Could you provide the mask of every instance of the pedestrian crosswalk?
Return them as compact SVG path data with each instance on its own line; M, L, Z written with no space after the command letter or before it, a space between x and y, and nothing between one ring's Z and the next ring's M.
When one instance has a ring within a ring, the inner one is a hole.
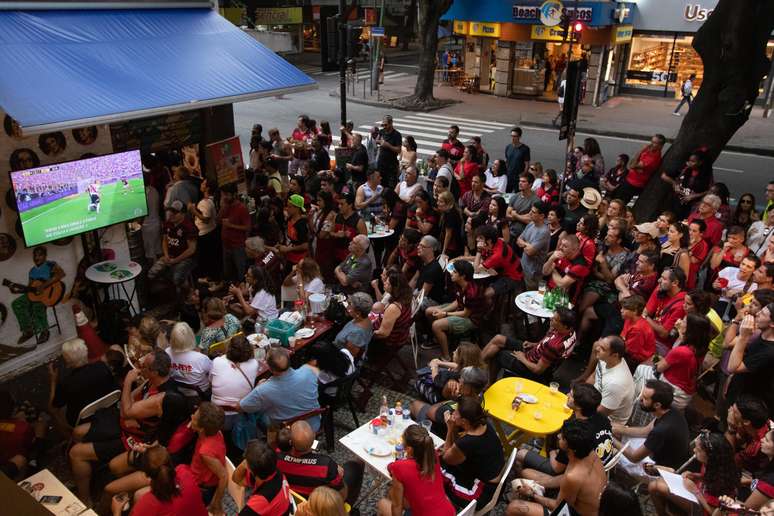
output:
M418 146L418 156L429 157L434 155L448 135L448 129L450 125L458 125L460 129L459 137L461 141L466 142L474 136L481 136L490 133L511 128L513 124L480 120L462 117L420 113L415 113L392 118L394 126L404 136L413 136ZM355 132L365 136L374 125L379 127L381 119L370 125L366 124L358 126ZM339 138L334 136L334 144L339 144Z
M389 71L385 71L384 77L384 81L386 82L403 77L409 76L409 73L403 72ZM357 73L357 79L358 81L370 79L370 70L365 70ZM337 72L327 72L320 74L326 77L338 76L340 72L336 71Z

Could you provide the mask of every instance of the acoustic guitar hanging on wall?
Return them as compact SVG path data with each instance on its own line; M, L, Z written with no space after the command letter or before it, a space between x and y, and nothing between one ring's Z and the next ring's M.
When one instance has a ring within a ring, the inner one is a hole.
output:
M30 302L38 302L48 307L54 306L61 302L65 293L65 286L63 282L59 281L52 284L40 290L36 288L45 283L43 280L33 280L29 286L9 281L8 279L3 279L2 285L8 287L12 293L17 294L26 293Z

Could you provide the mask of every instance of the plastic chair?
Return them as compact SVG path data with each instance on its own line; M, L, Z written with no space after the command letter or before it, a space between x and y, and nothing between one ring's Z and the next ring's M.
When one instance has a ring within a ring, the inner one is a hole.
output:
M497 504L504 485L515 462L518 449L514 448L510 456L506 465L502 471L497 487L490 501L481 509L475 512L475 516L482 516L490 513Z
M226 466L228 478L227 491L233 500L239 512L244 506L245 487L240 485L233 481L232 477L235 470L236 469L234 465L228 457L226 457Z
M624 454L625 450L627 450L630 445L630 442L626 442L616 454L614 455L603 465L605 473L609 476L610 471L619 463Z
M457 516L474 516L475 512L476 504L476 500L473 500L462 510L458 513L457 512Z
M115 390L110 393L92 402L81 409L75 423L74 428L78 427L83 421L93 416L98 410L111 407L117 404L120 400L122 394L121 390ZM72 436L68 443L68 450L72 443Z

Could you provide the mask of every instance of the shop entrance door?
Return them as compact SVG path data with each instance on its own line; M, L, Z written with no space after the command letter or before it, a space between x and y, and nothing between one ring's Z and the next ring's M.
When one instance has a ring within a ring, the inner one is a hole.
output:
M478 73L480 80L480 85L479 90L485 92L493 92L494 90L496 63L496 48L497 40L490 38L480 38L480 67Z

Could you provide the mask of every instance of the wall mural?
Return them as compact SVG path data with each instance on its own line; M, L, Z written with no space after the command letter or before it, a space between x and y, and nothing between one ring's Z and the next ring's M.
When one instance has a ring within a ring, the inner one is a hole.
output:
M0 379L5 379L39 365L58 352L62 341L75 336L69 293L76 275L77 264L83 253L80 238L70 238L33 248L26 248L21 233L15 198L10 187L9 172L48 164L80 159L85 155L100 155L112 152L111 136L108 126L94 126L23 137L18 124L9 116L0 110L3 128L0 132L0 194L5 201L0 208L0 259L2 270L0 274ZM115 236L116 231L108 230L114 242L125 251L126 240Z

